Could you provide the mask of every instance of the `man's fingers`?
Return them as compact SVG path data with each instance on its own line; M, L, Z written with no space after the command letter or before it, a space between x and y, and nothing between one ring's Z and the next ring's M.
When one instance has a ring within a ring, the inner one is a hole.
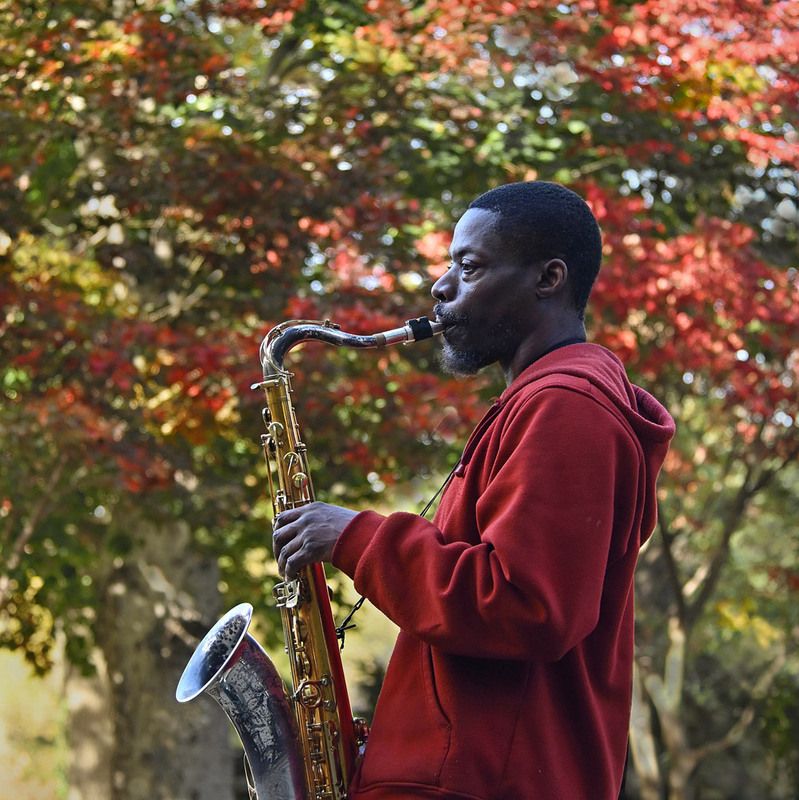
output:
M273 524L277 528L295 521L308 511L313 504L302 506L300 506L283 510L275 517Z
M273 550L280 574L287 580L293 580L297 575L302 567L314 560L310 551L312 542L308 540L306 529L308 525L303 525L301 520L307 507L285 510L276 517L274 530L272 538Z
M276 554L276 558L279 571L286 579L290 580L294 578L302 565L301 561L302 541L299 538L295 539L291 539L280 547Z
M281 573L288 579L292 579L303 566L317 562L330 561L333 549L343 529L356 514L355 511L317 502L280 512L274 519L272 541L274 555Z

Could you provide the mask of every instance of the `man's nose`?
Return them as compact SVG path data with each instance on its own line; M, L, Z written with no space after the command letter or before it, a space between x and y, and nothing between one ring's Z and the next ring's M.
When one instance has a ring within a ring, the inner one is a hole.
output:
M432 297L439 302L446 302L451 300L454 295L454 282L452 274L453 270L449 268L434 284L431 290Z

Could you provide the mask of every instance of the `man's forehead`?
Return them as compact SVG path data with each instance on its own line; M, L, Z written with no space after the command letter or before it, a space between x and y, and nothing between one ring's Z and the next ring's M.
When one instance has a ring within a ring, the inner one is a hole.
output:
M500 244L496 229L496 225L499 215L495 212L480 208L476 209L468 209L456 224L450 249L450 256L464 255L467 251L476 254L487 255L491 252L495 251Z
M455 259L468 255L472 255L479 258L485 258L496 252L496 248L490 246L485 242L481 243L474 240L458 240L454 239L449 249L450 256Z

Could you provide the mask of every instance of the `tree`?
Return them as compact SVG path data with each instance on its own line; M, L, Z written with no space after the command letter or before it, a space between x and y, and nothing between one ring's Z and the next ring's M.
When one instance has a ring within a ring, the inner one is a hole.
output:
M201 592L193 575L217 575L225 601L249 599L264 608L275 574L265 562L269 515L257 447L257 346L267 328L289 317L331 318L356 333L388 328L429 308L419 295L443 266L452 219L487 185L533 177L569 182L587 197L603 226L607 264L595 294L592 329L676 414L679 432L663 483L659 531L641 560L641 699L657 716L643 734L658 763L640 779L669 783L671 800L683 796L713 753L751 731L732 719L709 739L694 724L703 692L717 698L720 645L734 648L743 704L777 717L776 696L796 696L789 669L769 673L769 648L752 645L744 625L728 640L742 589L741 550L776 501L796 514L796 273L791 261L797 243L797 10L793 3L705 2L473 2L190 0L90 3L2 0L0 251L2 255L3 447L0 640L46 670L55 629L65 631L69 657L87 665L97 644L118 674L143 672L108 612L126 586L129 608L163 606L142 646L178 665L220 606L215 577ZM463 403L464 387L431 374L430 345L374 354L310 346L290 356L320 495L348 502L372 502L406 477L445 473L481 405ZM790 554L749 551L763 577L744 616L781 630L767 644L790 663ZM115 765L122 778L116 796L160 795L134 786L128 754L142 749L127 686L112 691L119 720ZM176 552L157 545L175 534L178 519L189 525L184 586L146 579L174 572ZM485 397L497 388L487 376L468 390Z

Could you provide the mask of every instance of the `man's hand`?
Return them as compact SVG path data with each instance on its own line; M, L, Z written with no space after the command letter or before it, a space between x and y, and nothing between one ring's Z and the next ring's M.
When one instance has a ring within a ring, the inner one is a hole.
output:
M358 512L318 501L307 505L281 512L273 522L273 549L280 573L288 580L294 580L301 568L315 562L330 561L334 547L342 531Z

